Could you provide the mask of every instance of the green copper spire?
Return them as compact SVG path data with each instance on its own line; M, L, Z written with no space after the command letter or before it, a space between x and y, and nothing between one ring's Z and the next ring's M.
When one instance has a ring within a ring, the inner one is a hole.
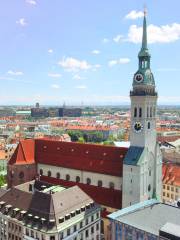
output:
M148 10L144 9L144 13L143 26L143 32L142 41L142 45L141 49L139 53L139 57L144 56L150 56L149 51L148 53L147 42L147 30L146 19L147 11Z
M144 13L143 25L143 29L142 44L142 48L140 49L144 50L147 50L147 32L146 19L146 15L147 13L145 8Z

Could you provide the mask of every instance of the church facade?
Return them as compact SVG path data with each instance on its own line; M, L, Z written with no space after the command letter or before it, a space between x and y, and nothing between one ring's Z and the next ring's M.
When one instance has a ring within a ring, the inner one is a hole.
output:
M150 55L147 46L146 16L144 16L142 47L138 55L139 61L139 67L134 76L133 83L133 88L130 93L131 103L131 120L130 141L131 143L129 148L123 148L90 144L86 144L62 142L39 139L31 140L22 140L15 151L8 164L8 188L36 178L55 184L59 184L65 186L70 186L77 185L98 203L106 207L107 214L121 208L152 198L161 198L161 188L162 156L156 138L156 117L157 95L154 78L150 68Z

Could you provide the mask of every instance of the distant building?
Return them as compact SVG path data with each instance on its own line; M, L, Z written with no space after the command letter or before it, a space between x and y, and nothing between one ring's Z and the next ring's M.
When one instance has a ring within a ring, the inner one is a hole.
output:
M49 116L48 109L44 108L31 108L31 117L38 118L45 118Z
M59 108L49 108L48 111L49 117L59 117Z
M80 108L68 108L62 107L64 108L59 108L59 117L80 117L82 114L82 109Z
M1 227L0 238L4 240L9 239L28 240L33 239L50 240L73 239L85 239L89 240L96 239L100 239L100 206L97 204L77 186L66 188L49 184L45 182L37 181L31 181L11 189L0 196L0 229Z
M176 165L172 163L164 163L163 166L163 184L162 195L162 199L164 203L171 203L173 204L179 200L180 200L180 165Z
M148 200L123 209L109 215L109 218L111 222L110 229L111 240L127 240L125 239L134 240L141 240L145 239L150 240L168 239L175 240L180 240L180 221L179 223L180 215L180 208L161 203L156 200Z

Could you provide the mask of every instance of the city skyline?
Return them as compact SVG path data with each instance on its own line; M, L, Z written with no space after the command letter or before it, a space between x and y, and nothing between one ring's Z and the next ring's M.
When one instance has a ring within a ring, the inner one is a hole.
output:
M68 105L93 104L101 105L106 104L130 104L129 91L132 83L133 75L137 70L137 56L141 45L142 33L143 1L139 1L120 3L115 0L110 2L98 1L84 2L79 0L75 3L68 1L46 1L24 0L12 2L8 0L1 4L0 16L2 21L0 22L1 38L0 50L1 54L0 67L1 92L0 105L21 104L33 104L38 101L42 104L49 104L58 105L64 102ZM179 84L178 79L180 57L177 53L180 48L180 21L177 10L180 3L176 0L174 4L152 1L147 5L148 11L147 21L148 29L148 47L152 58L151 63L159 95L159 104L179 104L180 100L178 88ZM159 16L159 10L164 14Z

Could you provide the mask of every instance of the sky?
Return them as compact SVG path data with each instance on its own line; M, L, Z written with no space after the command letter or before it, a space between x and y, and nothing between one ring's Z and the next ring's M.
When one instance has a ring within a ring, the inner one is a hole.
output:
M129 93L132 86L133 76L138 67L138 60L137 56L141 46L144 0L128 0L124 1L114 0L7 0L0 0L0 7L0 105L33 105L38 102L42 105L79 105L130 104ZM148 0L146 4L148 13L147 17L148 33L148 47L151 54L151 68L154 76L159 97L158 104L180 104L180 1Z

